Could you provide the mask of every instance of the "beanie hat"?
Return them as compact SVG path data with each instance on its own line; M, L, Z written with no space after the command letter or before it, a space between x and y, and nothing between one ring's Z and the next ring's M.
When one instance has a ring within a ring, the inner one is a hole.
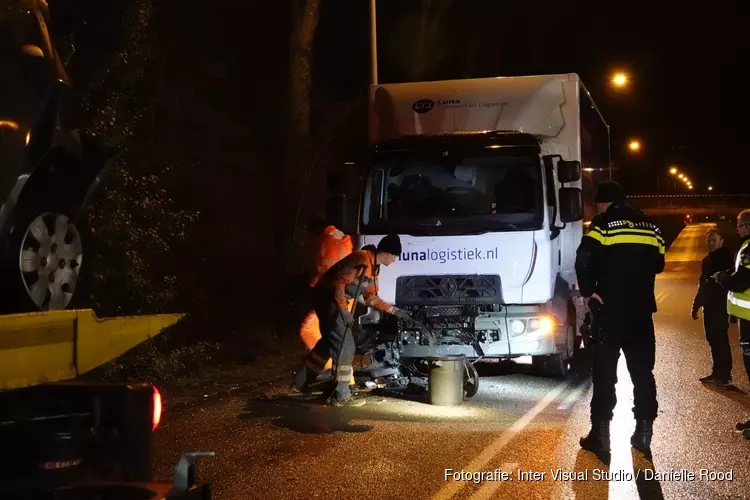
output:
M614 181L599 182L595 198L595 203L623 203L625 200L625 195L620 185Z
M389 234L380 240L376 249L381 252L385 252L396 256L400 256L402 252L402 248L399 236L395 234Z

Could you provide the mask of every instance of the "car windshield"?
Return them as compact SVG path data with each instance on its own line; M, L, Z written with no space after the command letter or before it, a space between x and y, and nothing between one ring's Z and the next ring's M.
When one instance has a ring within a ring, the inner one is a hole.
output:
M431 234L460 234L529 229L539 229L542 224L542 193L540 163L537 155L500 155L452 158L419 156L391 153L378 156L367 182L363 211L363 230L369 234L391 231Z

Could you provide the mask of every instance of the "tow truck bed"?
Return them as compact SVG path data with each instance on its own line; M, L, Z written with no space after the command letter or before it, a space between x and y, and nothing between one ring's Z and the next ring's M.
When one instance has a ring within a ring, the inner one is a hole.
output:
M137 345L157 335L183 318L183 314L146 315L99 319L92 310L63 310L36 313L0 315L0 498L158 500L208 500L212 497L209 484L195 482L195 459L214 453L185 453L177 465L173 481L155 481L152 476L152 434L161 419L161 395L154 386L144 383L128 384L90 383L73 380L77 377L116 358Z
M169 314L119 317L102 319L98 318L92 309L79 310L67 310L6 315L0 316L0 390L17 389L50 382L72 379L112 360L139 344L157 335L165 328L179 321L184 314Z

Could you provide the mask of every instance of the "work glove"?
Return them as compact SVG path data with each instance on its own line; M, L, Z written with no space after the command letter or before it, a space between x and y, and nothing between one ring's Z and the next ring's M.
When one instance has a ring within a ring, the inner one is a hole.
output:
M397 319L404 320L409 320L411 319L411 315L409 311L404 310L397 308L394 307L393 313L392 313Z

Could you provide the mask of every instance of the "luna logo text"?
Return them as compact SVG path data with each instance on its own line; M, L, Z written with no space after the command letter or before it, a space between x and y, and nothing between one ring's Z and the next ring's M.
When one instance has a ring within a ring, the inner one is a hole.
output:
M464 248L462 249L424 250L405 252L402 253L399 260L404 261L434 261L444 263L451 261L495 260L498 259L498 247L492 249L481 249L477 248L469 249Z

